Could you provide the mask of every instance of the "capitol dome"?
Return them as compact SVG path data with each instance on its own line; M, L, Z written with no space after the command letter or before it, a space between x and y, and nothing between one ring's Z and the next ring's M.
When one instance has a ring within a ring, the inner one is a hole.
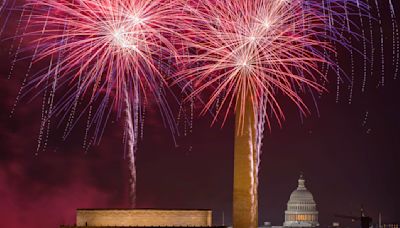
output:
M305 180L302 174L298 181L298 185L297 189L293 191L287 204L287 209L285 212L285 218L284 227L314 227L319 226L318 219L318 212L316 209L316 204L314 200L313 195L306 189L305 184Z

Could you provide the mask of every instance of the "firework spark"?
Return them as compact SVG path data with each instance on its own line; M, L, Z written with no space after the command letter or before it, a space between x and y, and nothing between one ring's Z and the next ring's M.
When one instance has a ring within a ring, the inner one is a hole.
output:
M126 122L126 140L131 173L132 204L134 205L136 180L135 157L140 115L150 94L155 98L168 124L174 132L173 119L165 98L166 77L164 73L167 67L165 61L176 56L175 46L171 42L176 25L175 21L180 18L173 1L159 0L150 1L144 0L107 0L103 1L91 0L45 0L41 1L31 0L23 8L30 13L27 20L29 28L22 36L30 38L36 49L34 58L35 62L46 60L51 61L46 69L33 77L26 86L30 90L41 85L52 90L48 96L51 105L45 113L41 130L41 135L51 116L63 114L66 119L66 113L70 112L65 135L68 135L73 125L82 115L75 117L78 103L86 96L90 101L85 108L89 113L89 119L84 144L97 143L100 139L112 109L118 110L118 117L124 115ZM53 104L56 91L67 85L68 89L63 95L59 102ZM87 135L88 130L93 124L95 128L93 142L88 142ZM99 107L93 111L93 105Z

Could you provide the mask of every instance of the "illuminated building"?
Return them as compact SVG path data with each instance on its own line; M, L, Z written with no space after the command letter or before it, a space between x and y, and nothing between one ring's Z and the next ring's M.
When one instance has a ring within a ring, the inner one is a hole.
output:
M283 225L285 227L315 227L319 226L318 219L318 212L316 209L316 204L314 200L313 195L309 192L305 186L305 180L302 174L298 181L298 185L297 189L293 191L287 204L287 209L285 212L285 221Z
M305 185L305 180L303 175L301 175L298 181L298 187L291 194L289 200L287 204L287 209L285 212L285 220L283 226L272 226L270 222L266 222L259 228L301 228L319 227L318 216L318 212L316 208L316 204L314 200L313 196L307 189ZM393 226L389 228L394 228Z
M380 228L400 228L400 223L388 223L384 224L382 224L381 223Z
M191 227L212 227L212 210L176 210L168 209L170 210L147 209L77 209L76 226L61 226L61 228L68 228L89 227L93 228L112 227Z

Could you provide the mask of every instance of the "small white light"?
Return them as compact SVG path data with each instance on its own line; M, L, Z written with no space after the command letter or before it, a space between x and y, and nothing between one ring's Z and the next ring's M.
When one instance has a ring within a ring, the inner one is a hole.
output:
M134 26L142 23L143 21L144 20L136 15L131 15L129 18L131 23L133 24L131 25L135 25Z
M265 19L263 23L263 26L267 29L269 29L271 25L270 21L267 19Z
M249 39L251 42L255 42L257 38L254 36L250 36Z
M238 68L243 69L247 69L251 67L250 61L246 58L244 59L238 60L238 63L237 61Z
M129 41L127 38L126 32L122 29L118 29L114 31L113 34L112 33L114 43L121 48L126 49L136 49L136 45Z
M289 0L276 0L280 3L284 3L285 4L289 2Z

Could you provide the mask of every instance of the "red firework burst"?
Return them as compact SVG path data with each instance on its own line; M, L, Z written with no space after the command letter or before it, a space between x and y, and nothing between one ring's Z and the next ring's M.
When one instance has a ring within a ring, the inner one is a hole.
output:
M183 54L187 62L184 70L177 75L176 83L187 82L186 86L194 85L194 92L189 96L193 97L205 91L211 91L211 96L205 103L204 113L218 103L215 120L221 112L225 112L224 121L230 108L244 114L245 99L250 99L254 107L254 114L258 116L263 115L269 124L269 117L264 110L270 108L275 117L279 120L285 118L280 104L276 99L278 92L286 95L304 112L309 111L299 94L312 88L318 92L323 91L323 87L317 81L326 79L318 69L320 63L329 63L322 50L333 51L327 41L325 18L318 15L319 11L304 7L304 1L300 0L248 0L240 1L222 0L216 1L210 0L198 1L193 1L188 11L196 20L188 31L187 54ZM241 110L236 110L238 103Z

